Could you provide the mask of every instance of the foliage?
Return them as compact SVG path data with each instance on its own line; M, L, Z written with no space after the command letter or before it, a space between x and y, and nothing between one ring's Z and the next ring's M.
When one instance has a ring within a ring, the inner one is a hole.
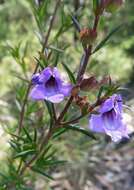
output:
M68 1L59 2L60 0L55 1L50 0L40 1L34 1L32 0L19 2L12 0L9 2L5 2L1 5L0 20L4 21L8 20L9 26L2 21L0 37L3 41L1 43L2 47L2 51L6 51L9 57L7 63L11 62L11 66L12 74L17 78L10 83L10 89L8 101L10 102L10 113L13 119L12 122L6 122L5 130L9 136L9 154L7 162L7 166L1 173L0 187L4 189L26 190L34 188L27 184L28 180L31 182L37 179L39 174L52 181L51 171L59 165L66 164L66 161L59 158L58 154L62 154L60 150L54 145L63 137L70 139L70 134L75 133L80 133L80 138L85 138L91 142L98 139L89 129L80 126L79 119L82 119L84 124L84 118L90 115L89 110L93 113L94 109L101 104L101 100L104 100L118 90L118 86L110 83L112 81L106 81L106 83L98 83L97 90L90 93L80 91L80 95L85 95L91 97L95 101L92 105L88 104L80 105L75 102L71 103L73 98L66 98L63 103L56 105L48 101L36 102L30 100L28 96L32 86L31 79L32 74L42 70L48 66L52 67L57 66L63 71L63 79L66 76L74 86L72 94L75 98L74 92L78 95L80 78L86 71L81 69L87 64L90 56L93 56L93 59L87 67L87 71L93 72L99 75L103 79L102 73L108 74L114 73L117 65L113 64L117 62L116 57L109 73L109 65L99 69L104 64L106 65L107 59L112 60L109 56L113 56L112 50L117 50L119 46L112 46L116 41L116 31L118 35L124 30L121 23L115 25L116 21L111 22L113 15L109 18L102 16L98 27L100 34L94 44L87 44L88 47L86 52L79 39L79 33L85 26L92 27L96 30L95 26L93 26L94 14L90 7L93 3L86 1L81 3L77 9L73 4ZM117 53L120 55L125 50L120 48ZM118 19L125 12L117 13ZM125 46L121 39L120 46ZM5 43L7 39L13 39L9 42ZM80 70L78 70L78 65L80 59ZM132 61L125 57L122 62L126 59L130 62ZM109 54L111 55L105 57L105 52ZM92 45L94 50L90 51L91 45ZM0 54L1 59L3 60L3 54ZM129 65L125 72L131 68ZM104 51L103 56L99 53ZM100 62L99 68L96 64ZM117 72L117 79L120 74ZM83 52L82 59L80 57ZM25 14L22 13L25 9ZM69 102L67 105L65 101ZM105 47L109 43L109 46Z

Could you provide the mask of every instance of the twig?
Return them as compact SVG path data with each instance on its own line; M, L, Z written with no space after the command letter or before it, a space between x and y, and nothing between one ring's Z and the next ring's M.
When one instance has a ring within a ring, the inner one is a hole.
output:
M92 45L89 45L85 51L83 56L82 54L82 59L80 60L84 59L82 62L82 66L80 63L80 65L77 77L77 84L78 82L78 85L81 80L85 72L89 59L92 53ZM73 100L73 98L71 95L66 105L65 106L65 107L61 113L58 119L58 123L62 120L65 114L69 108ZM95 30L96 32L97 28L99 22L99 18L101 17L97 16L95 18L93 29L94 30Z
M92 46L89 46L85 51L84 56L84 60L81 66L80 67L77 78L77 82L79 83L83 77L84 74L89 60L90 56L91 56Z
M31 158L32 159L28 161L30 162L25 163L25 164L21 170L19 174L20 176L25 172L26 168L28 168L32 165L30 164L34 164L32 163L39 159L45 146L46 146L54 131L54 127L53 129L51 128L50 128L48 133L47 134L43 139L43 141L41 138L42 141L39 148L38 154L36 154Z
M86 115L81 115L76 118L66 122L61 122L61 125L65 125L72 124L77 122Z
M89 106L87 113L81 115L76 118L66 122L62 122L60 123L62 126L75 123L79 121L79 120L83 118L90 113L98 106L106 99L107 99L107 96L103 96L103 97L100 98L102 99L97 99L96 102Z
M57 123L61 123L60 122L63 118L65 114L70 106L73 100L73 96L70 96L70 97L62 112L61 112L59 117L57 121Z
M90 47L86 50L88 51L85 51L85 57L83 63L83 64L79 73L79 76L77 78L77 83L79 83L79 81L83 75L86 69L86 67L88 63L89 58L91 54L91 46L88 46ZM70 96L70 97L62 112L61 112L59 117L57 121L57 123L58 125L63 118L65 114L69 108L73 100L73 96Z
M23 122L24 118L25 108L27 101L28 97L32 84L31 82L30 82L27 89L24 99L22 107L20 114L19 125L18 131L19 135L23 126ZM55 7L54 12L52 16L52 18L50 22L49 28L46 36L45 41L43 45L42 50L41 52L43 53L45 49L48 42L48 41L51 31L55 18L57 10L59 6L59 4L61 0L57 0L56 6ZM39 64L38 62L33 73L34 75L37 71L39 66Z
M95 31L97 31L97 27L99 22L100 17L101 16L97 15L95 17L93 29Z
M39 154L35 154L28 163L26 163L20 172L20 175L22 175L27 167L29 167L30 168L32 163L40 158L41 155L44 148L47 144L49 140L52 136L55 131L59 126L59 125L65 114L68 110L73 100L73 96L70 96L70 97L62 112L60 114L59 118L57 119L55 124L54 127L49 129L49 131L42 141L40 145L39 152ZM79 81L82 77L85 72L89 59L91 55L92 46L89 46L85 51L85 55L84 59L83 64L79 73L79 76L77 78L77 84ZM94 28L96 31L98 23L99 19L100 18L95 18ZM89 112L91 112L94 108L94 106L96 106L98 102L95 103L95 104L90 107ZM48 41L48 38L50 34L51 29L47 30L50 31L47 33L49 33L46 37L46 41ZM47 42L45 42L43 47L43 51L45 49ZM53 109L54 113L54 117L56 117L55 109L54 111ZM57 11L58 6L57 4L55 8ZM51 26L52 25L54 18L51 21ZM59 4L60 2L60 0L56 3ZM82 116L79 117L79 118L80 119ZM56 11L53 12L56 13ZM53 26L49 27L51 28ZM54 107L53 108L54 110Z
M52 107L54 120L55 122L57 120L56 109L55 111L55 106L52 102Z

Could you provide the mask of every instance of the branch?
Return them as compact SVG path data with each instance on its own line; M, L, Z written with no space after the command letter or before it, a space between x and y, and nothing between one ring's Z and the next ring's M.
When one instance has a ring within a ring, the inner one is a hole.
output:
M80 64L79 69L77 77L77 83L78 85L81 80L86 70L87 65L90 57L92 53L92 45L89 45L85 51L84 55L82 55L81 61L83 62L81 63ZM65 107L61 113L57 121L59 124L60 122L63 118L65 114L69 108L73 100L73 96L70 96L70 97L66 105L65 106ZM100 17L99 16L95 16L94 24L93 29L94 30L95 30L96 32L97 28L99 21Z
M20 135L21 130L23 126L23 122L24 118L25 109L28 97L32 84L31 82L30 82L27 89L24 99L22 107L20 114L19 123L19 127L18 132ZM43 53L47 45L48 41L52 28L55 18L57 10L59 6L61 0L57 0L57 2L55 6L54 12L53 13L52 18L50 22L49 28L46 36L45 41L43 45L42 50L41 52ZM37 71L39 66L39 64L38 62L33 73L34 75Z

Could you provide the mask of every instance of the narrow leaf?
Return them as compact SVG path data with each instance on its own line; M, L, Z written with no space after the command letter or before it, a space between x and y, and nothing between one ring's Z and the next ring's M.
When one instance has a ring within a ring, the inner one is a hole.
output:
M106 45L106 43L110 38L113 34L114 34L123 26L125 25L123 24L122 24L118 26L111 31L104 39L100 42L92 53L93 54L99 50L105 45Z
M69 77L71 82L74 84L76 84L76 80L73 73L72 72L67 65L62 62L62 64L64 68L68 74Z
M27 155L36 153L37 152L33 149L29 150L27 150L19 153L14 156L14 160L15 159L19 157L26 156Z
M45 103L46 105L50 116L52 117L52 108L51 103L45 100Z
M25 141L25 138L19 136L15 134L13 134L9 132L8 134L18 139L19 140Z
M38 129L34 128L34 136L33 140L36 144L37 138L37 130Z
M74 131L80 132L85 135L86 135L91 138L95 140L96 140L96 138L92 132L88 131L81 127L73 125L69 125L65 127L71 130L75 130Z
M56 132L53 136L53 140L54 139L58 137L64 133L69 129L66 128L62 128Z
M38 173L52 180L54 180L53 177L44 172L43 170L34 166L34 167L31 168L33 171Z
M103 92L104 88L104 86L101 86L97 96L97 99L101 99L100 98Z
M53 46L50 46L46 48L53 50L57 52L61 53L65 52L63 50Z
M32 142L33 141L29 133L26 128L23 127L23 130L27 137L30 142Z

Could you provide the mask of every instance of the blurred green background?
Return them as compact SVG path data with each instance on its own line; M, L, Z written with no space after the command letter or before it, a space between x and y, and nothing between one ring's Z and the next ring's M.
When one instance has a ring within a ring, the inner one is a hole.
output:
M0 107L1 105L0 114L0 158L2 163L7 159L8 141L10 137L5 132L3 128L9 127L16 125L18 121L17 108L19 111L19 105L15 99L17 88L26 88L22 84L20 77L29 79L32 73L35 62L34 56L36 57L41 48L37 33L37 26L29 4L27 0L0 0L0 77ZM107 14L103 16L100 22L99 29L100 34L97 40L99 42L110 31L115 27L123 23L124 25L110 40L108 44L93 56L90 64L87 69L87 73L97 75L98 78L110 74L113 80L123 86L130 86L128 87L133 90L134 76L134 17L133 13L134 7L134 1L130 0L126 0L126 4L119 11L112 15ZM82 49L78 35L71 23L70 13L76 11L80 12L80 16L79 20L82 27L92 26L91 2L88 0L83 1L73 0L64 0L64 16L63 21L65 26L65 30L60 37L59 47L67 47L64 53L59 57L59 62L64 61L71 68L75 71L77 70L82 53ZM79 177L79 172L87 170L88 152L90 152L90 148L93 144L96 150L97 143L91 142L93 141L88 142L87 138L79 136L74 138L75 135L70 132L69 135L64 136L55 146L60 147L60 155L74 164L70 164L66 169L70 176L70 173L67 168L71 167L71 171L75 171L74 184L72 183L75 187L74 190L78 189L77 182L80 178L82 184L83 184L82 177L85 178L86 173L82 173L83 176ZM13 59L9 46L12 47L20 47L20 55L23 57L26 64L27 77L22 71L17 61ZM58 18L54 26L50 41L52 42L55 35L59 29L59 25ZM40 187L35 185L33 188L42 190L49 189L49 187ZM68 183L64 189L71 190L70 185L68 181L63 181L66 185ZM53 3L51 1L49 9L50 13L53 7ZM37 183L42 183L43 179L39 178ZM5 170L6 166L0 166L1 170ZM80 6L83 10L79 10ZM91 171L94 168L90 167ZM48 27L46 24L46 31ZM63 69L61 65L58 66ZM64 174L64 168L62 168L63 172ZM105 143L101 141L101 144ZM86 190L86 188L82 187Z

